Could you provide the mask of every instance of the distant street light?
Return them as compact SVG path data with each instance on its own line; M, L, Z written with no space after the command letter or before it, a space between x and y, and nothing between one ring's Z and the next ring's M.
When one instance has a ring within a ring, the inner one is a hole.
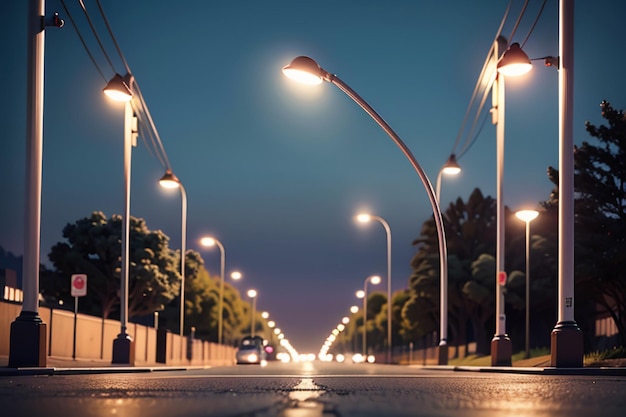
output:
M338 77L321 68L317 62L307 56L299 56L288 65L283 68L283 73L288 77L302 83L311 85L320 84L324 81L331 83L337 87L347 95L365 111L387 134L407 158L418 175L427 193L433 211L435 224L438 236L440 265L440 304L441 314L440 325L439 364L447 364L448 359L447 330L448 289L447 276L447 255L446 242L442 214L431 183L427 176L407 146L395 132L377 112L361 97Z
M247 291L247 296L252 299L251 320L251 336L254 337L255 333L255 323L256 307L257 291L253 289L251 289ZM275 329L278 330L280 329Z
M526 245L525 254L526 258L525 271L526 273L525 286L525 357L530 358L530 222L538 216L538 211L534 210L520 210L515 213L516 217L525 222L526 226Z
M436 182L436 197L438 202L440 203L441 199L440 195L442 174L453 176L457 175L461 172L461 168L456 159L455 154L451 154L446 162L439 171Z
M187 213L187 195L184 187L181 181L174 175L172 171L168 169L159 182L162 187L170 189L177 188L180 190L182 203L181 228L181 242L180 269L181 277L180 300L180 335L181 353L182 355L184 344L183 338L184 334L184 324L185 302L185 272L186 250Z
M363 290L357 291L356 296L363 299L363 354L366 358L367 354L367 299L367 293L368 283L371 282L373 286L380 284L381 280L380 276L375 275L367 277L364 281L364 286Z
M356 216L356 220L362 223L367 223L373 220L378 221L384 228L386 232L387 250L387 362L389 365L392 361L392 304L391 281L391 230L389 225L386 220L379 216L371 215L366 213L362 213Z
M218 246L220 253L220 288L219 292L218 315L218 344L222 344L223 336L223 304L224 290L225 250L223 244L218 240L212 237L203 237L201 240L201 245L208 247Z

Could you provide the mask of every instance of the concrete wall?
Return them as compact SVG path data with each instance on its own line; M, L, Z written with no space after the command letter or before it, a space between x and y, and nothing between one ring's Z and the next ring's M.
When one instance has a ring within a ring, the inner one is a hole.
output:
M200 366L233 365L235 358L235 348L186 337L181 338L178 334L168 333L166 337L166 361L157 365L195 365ZM82 314L76 314L76 334L75 359L101 360L111 362L113 341L120 332L120 322L113 320L109 320ZM74 313L70 311L40 307L39 314L47 326L47 355L62 358L73 358L74 350ZM135 365L156 365L157 331L152 327L129 323L127 333L133 338L135 353ZM16 303L0 301L0 356L8 356L10 348L10 325L21 312L21 305ZM191 360L186 356L189 349Z

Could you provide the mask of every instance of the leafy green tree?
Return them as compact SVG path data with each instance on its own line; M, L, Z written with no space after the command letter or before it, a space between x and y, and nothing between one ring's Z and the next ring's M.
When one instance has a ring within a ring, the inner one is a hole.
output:
M121 216L114 215L109 219L101 212L94 212L89 216L67 225L63 228L63 237L67 240L53 246L48 256L54 267L54 271L43 274L40 284L44 296L48 295L69 301L70 295L70 276L75 273L86 273L88 286L87 295L79 305L82 311L99 314L104 318L109 318L119 307L119 297L121 266L121 243L122 221ZM129 286L128 313L129 317L147 315L164 308L177 294L180 283L177 254L168 247L168 237L160 231L149 231L143 219L130 217L129 249Z
M594 318L593 311L585 311L584 307L599 308L599 313L607 314L613 318L619 332L618 344L623 346L626 340L626 122L623 111L614 109L609 102L601 101L601 114L607 124L598 126L586 122L586 130L599 143L594 145L586 141L574 149L575 225L575 248L576 308L577 320L586 335L593 334L590 321ZM558 202L558 188L545 205L549 208L554 207ZM553 183L558 187L558 171L550 166L549 176Z

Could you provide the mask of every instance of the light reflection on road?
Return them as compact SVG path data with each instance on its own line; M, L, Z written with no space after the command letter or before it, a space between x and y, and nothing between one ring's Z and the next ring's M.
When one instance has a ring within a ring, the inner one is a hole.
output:
M324 405L316 400L325 391L316 385L311 378L304 378L297 384L289 394L289 399L291 400L290 407L285 410L282 414L283 417L318 417L323 415L324 409Z

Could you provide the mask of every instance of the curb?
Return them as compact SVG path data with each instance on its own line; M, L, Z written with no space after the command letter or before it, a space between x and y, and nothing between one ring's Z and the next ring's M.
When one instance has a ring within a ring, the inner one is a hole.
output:
M436 370L444 370L458 372L472 372L495 373L523 374L544 375L568 375L591 376L626 376L626 367L594 367L572 368L540 367L514 367L492 366L485 367L481 366L434 366L432 367L424 367L421 369Z
M71 368L44 367L24 368L0 368L0 376L44 376L65 375L98 374L125 373L143 373L156 372L179 371L185 371L193 369L206 369L206 367L195 368L183 367L125 367L113 367Z

